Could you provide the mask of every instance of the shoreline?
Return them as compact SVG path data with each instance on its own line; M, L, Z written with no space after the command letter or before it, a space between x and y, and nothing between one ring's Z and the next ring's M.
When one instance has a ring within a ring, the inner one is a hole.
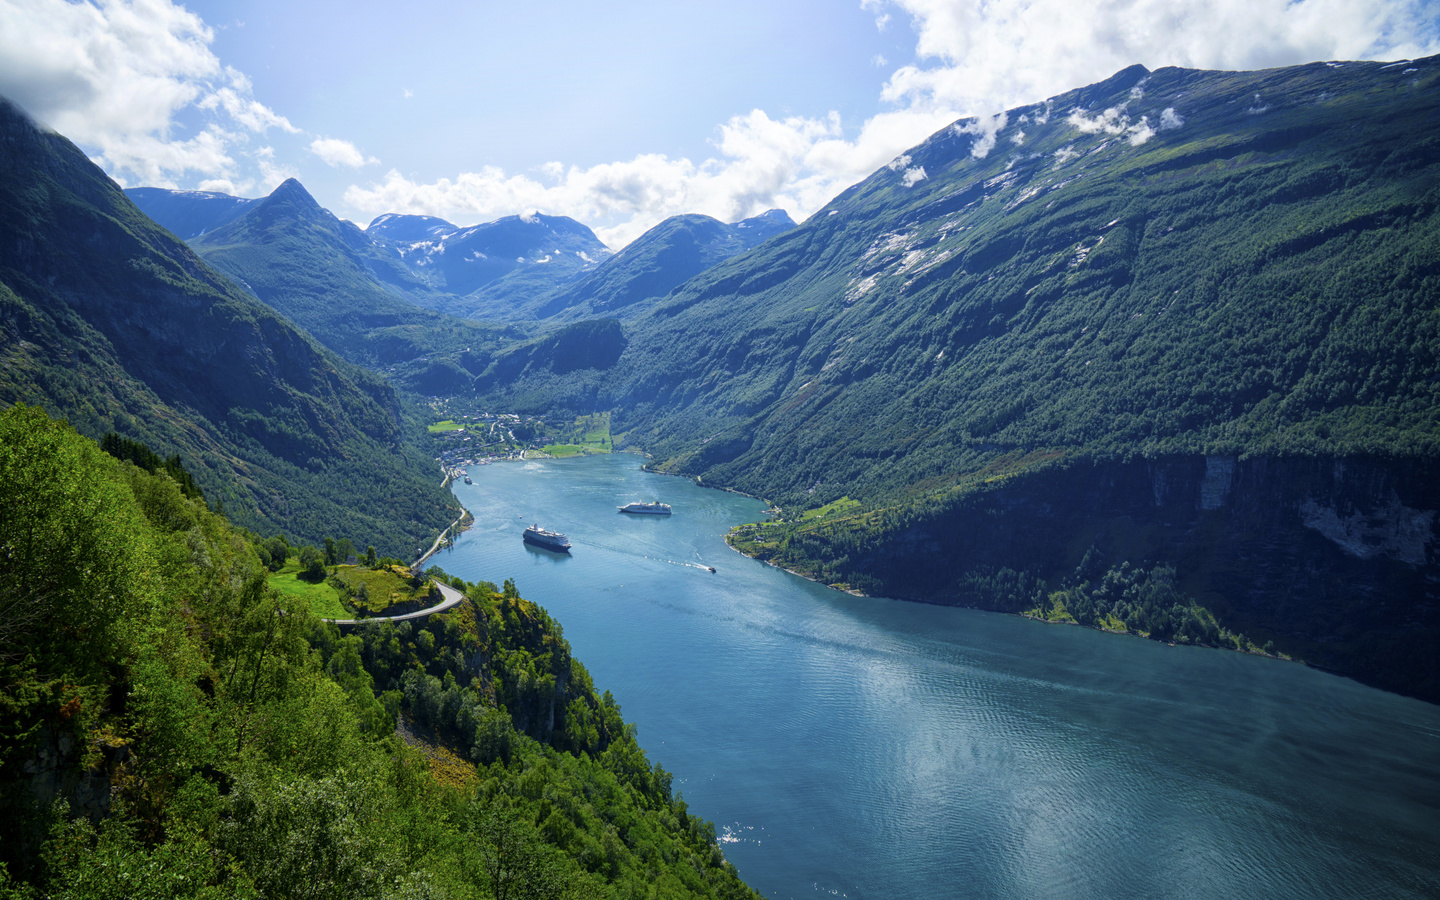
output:
M725 541L731 550L743 556L837 592L861 598L894 600L900 602L959 609L968 609L1017 617L1046 625L1060 625L1077 627L1112 635L1136 638L1172 647L1187 646L1202 649L1241 653L1246 655L1308 665L1304 660L1280 653L1271 653L1228 646L1215 646L1200 644L1181 644L1171 641L1163 641L1139 633L1085 625L1077 621L1052 620L1022 612L1012 612L970 605L942 603L928 599L871 595L853 588L840 588L821 582L816 578L767 559L762 559L748 554L731 544L727 533Z
M432 546L411 565L410 569L417 569L438 552L443 544L448 543L453 544L454 538L468 529L473 522L473 518L468 510L461 503L460 508L461 514L456 520L440 532ZM457 530L458 526L467 519L471 521ZM455 496L451 489L451 497ZM448 483L444 486L448 487Z
M877 596L868 594L858 589L827 584L801 571L747 553L733 545L730 540L732 528L723 537L726 546L741 556L767 565L826 588L858 598L884 599L935 606L982 611L1014 616L1048 625L1066 625L1084 628L1107 634L1137 638L1173 647L1182 646L1174 641L1161 641L1144 634L1101 627L1084 625L1076 621L1053 620L1021 612L1012 612L970 605L945 603L922 598ZM698 478L680 473L655 471L646 463L639 466L642 472L658 476L685 478L700 487L732 494L766 504L766 514L773 518L780 512L767 500L730 487L717 487L705 484ZM1200 644L1185 644L1199 648L1241 653L1247 655L1305 664L1303 660L1283 654L1226 646L1212 646ZM628 453L642 456L649 460L654 459L650 454L638 449L627 448L606 454L582 454L582 456ZM526 457L508 458L491 460L496 462L527 461ZM438 550L438 546L420 560L426 559ZM540 459L560 459L546 455ZM468 523L457 535L470 527Z

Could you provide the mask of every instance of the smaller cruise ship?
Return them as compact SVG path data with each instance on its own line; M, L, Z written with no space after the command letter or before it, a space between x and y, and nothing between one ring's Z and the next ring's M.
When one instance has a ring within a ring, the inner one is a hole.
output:
M524 530L523 537L524 542L549 550L557 552L568 553L571 547L567 537L561 533L546 530L537 525L533 525Z
M646 503L635 502L617 508L623 513L658 515L668 516L672 514L671 505L657 502Z

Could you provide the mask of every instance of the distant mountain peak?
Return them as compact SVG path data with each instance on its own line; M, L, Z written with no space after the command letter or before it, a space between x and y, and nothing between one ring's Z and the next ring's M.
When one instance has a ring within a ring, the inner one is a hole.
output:
M407 214L386 213L376 217L366 226L367 230L374 228L386 228L409 224L422 224L426 227L442 227L447 230L456 230L457 226L444 219L432 216Z
M796 226L796 223L786 210L778 208L773 208L755 216L746 218L736 223L734 227L741 228L761 227L773 231L787 230Z
M267 199L273 201L283 201L301 204L318 209L322 208L319 204L297 179L292 177L287 179L274 189Z
M231 222L264 199L249 199L216 192L171 190L157 187L125 188L126 195L145 213L168 230L187 241L208 233Z

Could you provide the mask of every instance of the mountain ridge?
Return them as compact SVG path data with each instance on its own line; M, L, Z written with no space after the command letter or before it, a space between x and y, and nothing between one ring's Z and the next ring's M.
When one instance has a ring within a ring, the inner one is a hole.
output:
M231 221L258 201L215 192L199 191L180 191L151 187L125 188L124 193L151 218L183 240L190 240Z
M433 290L385 246L376 244L365 231L327 211L293 178L228 223L192 241L194 248L209 262L244 285L256 297L306 329L329 348L353 363L385 372L405 389L424 394L468 391L470 376L460 362L487 357L491 349L515 339L505 328L456 318L432 309Z
M112 181L65 138L40 129L12 103L0 101L0 208L5 208L0 255L0 400L40 405L97 440L110 430L141 441L164 455L179 453L209 497L218 500L237 524L317 541L328 531L348 531L400 553L449 524L451 504L424 473L426 464L405 447L399 403L390 385L326 353L300 331L205 264L183 242L142 214ZM345 488L333 479L344 472Z
M730 225L708 216L696 214L675 215L652 227L577 283L552 293L536 311L537 318L561 317L571 319L586 316L632 316L647 301L659 300L689 279L731 257L752 248L774 236L796 226L786 211L774 209Z
M546 293L572 282L612 254L588 227L568 217L529 212L461 228L438 218L390 214L373 221L374 239L406 264L410 272L436 290L426 304L447 314L499 322L511 322L531 318L523 310L526 297Z
M1159 572L1164 607L1108 607L1121 627L1156 635L1212 615L1233 632L1393 690L1440 700L1440 674L1415 662L1437 643L1440 501L1424 488L1440 455L1440 138L1440 57L1405 64L1328 63L1243 73L1128 67L1106 80L988 118L959 120L851 187L797 228L702 272L626 323L627 346L609 369L511 390L498 382L480 399L491 405L611 410L615 441L652 453L654 468L767 498L782 509L782 521L737 536L736 546L824 582L881 595L1045 615L1100 592L1103 578L1081 564L1092 546L1113 572ZM1251 501L1214 503L1209 469L1244 473ZM1377 535L1422 521L1420 552L1391 547ZM1314 493L1299 497L1285 482L1289 471ZM987 529L1012 535L1010 545L982 541ZM1358 597L1392 598L1379 610L1356 605ZM1256 535L1264 552L1226 535ZM1111 512L1088 514L1088 497Z

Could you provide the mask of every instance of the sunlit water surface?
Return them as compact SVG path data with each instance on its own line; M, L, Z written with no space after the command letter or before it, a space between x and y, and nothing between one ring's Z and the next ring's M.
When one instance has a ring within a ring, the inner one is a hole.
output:
M845 595L740 556L722 541L729 526L762 518L762 503L642 471L635 455L471 466L472 484L453 488L477 522L433 563L470 581L515 579L522 595L549 610L600 689L611 689L651 758L669 769L693 812L713 821L743 878L768 898L1438 897L1440 888L1440 709L1292 664L1226 652L1183 648L995 614ZM520 532L531 522L566 533L575 547L569 557L523 545ZM669 518L619 515L617 505L658 499L675 507Z

